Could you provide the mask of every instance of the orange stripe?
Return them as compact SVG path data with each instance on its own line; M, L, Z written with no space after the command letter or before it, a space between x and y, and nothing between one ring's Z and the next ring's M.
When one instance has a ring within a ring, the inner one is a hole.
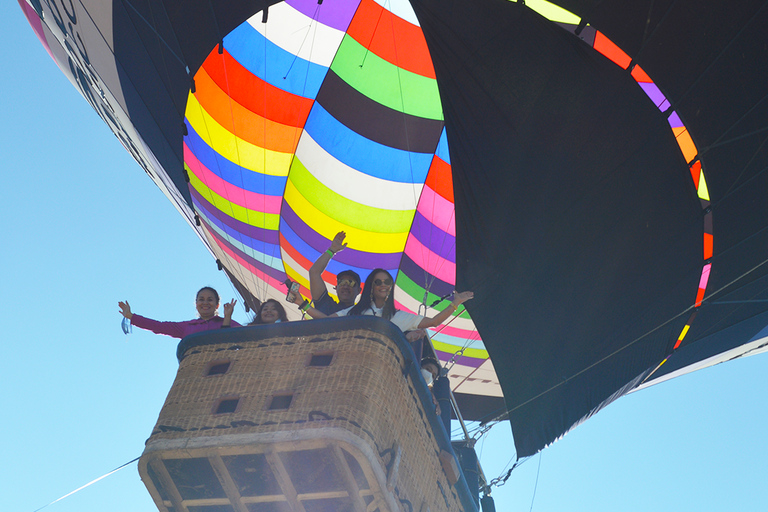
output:
M630 57L622 50L605 36L597 30L593 47L612 61L624 69L627 68L631 61Z
M649 76L645 72L639 65L635 65L631 73L631 74L635 80L641 83L653 83Z
M429 51L421 28L402 19L388 11L372 0L362 0L352 20L347 33L363 46L392 64L409 71L430 78L435 78L434 69Z
M690 168L690 171L696 188L698 191L699 182L701 171L701 161L699 160L694 163Z
M713 234L704 233L704 260L712 259L713 255Z
M297 250L286 240L281 233L279 236L280 245L281 249L285 251L295 262L300 264L303 268L303 269L308 271L312 264L310 261Z
M286 153L294 153L301 133L301 129L271 121L247 109L228 96L224 92L211 78L204 69L200 69L195 77L196 92L195 96L206 111L210 115L224 128L238 137L254 145L275 151Z
M284 237L281 233L279 237L280 248L306 271L311 267L312 263L292 246ZM300 293L306 297L311 297L310 290L300 284Z
M226 93L245 108L259 115L283 125L303 127L313 103L312 99L300 97L273 86L254 75L235 60L226 50L220 56L215 49L204 63L203 67L215 83Z
M698 308L701 304L703 300L705 292L705 289L699 287L698 291L695 304L694 306Z
M433 159L425 184L441 196L452 203L454 202L454 198L451 166L441 159L436 156Z

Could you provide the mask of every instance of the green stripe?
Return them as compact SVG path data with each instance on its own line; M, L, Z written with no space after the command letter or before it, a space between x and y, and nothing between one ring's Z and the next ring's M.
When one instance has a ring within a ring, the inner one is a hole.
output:
M330 217L345 225L362 230L377 233L408 234L416 210L388 210L367 206L340 195L327 187L313 176L306 168L298 158L294 158L288 179L293 183L299 193L303 196L316 208Z
M418 302L422 304L424 297L424 288L412 280L403 272L398 272L397 286ZM441 311L450 305L450 301L446 299L437 305L434 309L437 311ZM429 305L431 304L440 297L430 292L428 292L426 304ZM465 308L458 316L467 319L472 319Z
M443 120L443 114L436 80L416 74L398 67L372 53L346 34L332 63L331 68L335 73L356 90L371 99L396 111L428 119Z

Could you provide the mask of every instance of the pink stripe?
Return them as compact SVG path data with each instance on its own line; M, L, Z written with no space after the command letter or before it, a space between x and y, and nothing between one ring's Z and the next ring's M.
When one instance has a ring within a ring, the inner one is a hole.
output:
M230 183L225 181L205 167L196 157L184 142L184 157L185 161L195 175L213 191L222 197L235 204L254 211L273 214L279 214L282 201L282 197L261 194L245 190Z
M440 326L433 328L435 332L451 336L465 340L476 340L480 339L478 332L475 330L469 330L450 326L444 324L450 321L450 317L445 323ZM407 311L414 314L418 314L402 304L395 300L395 307L399 310ZM435 316L438 312L433 310L431 316Z
M454 204L438 194L433 190L427 186L423 187L421 197L417 209L421 214L439 228L455 237L455 225Z
M274 289L278 290L285 285L267 274L261 271L241 258L228 247L226 245L219 243L219 239L209 232L209 236L215 240L218 247L235 260L243 267L273 288Z
M445 282L451 284L455 284L456 268L456 264L441 257L433 252L416 239L413 234L409 234L404 252L418 265L432 275Z
M438 333L447 335L462 339L463 340L480 340L479 334L473 330L468 330L447 325L444 324L433 329ZM450 321L450 317L446 322L446 323Z
M43 27L42 21L39 17L34 9L24 0L17 0L24 13L30 25L47 52L52 59L56 62L56 60L48 44Z
M702 274L699 286L700 289L702 289L706 290L707 285L710 274L711 266L711 264L708 264L703 267Z

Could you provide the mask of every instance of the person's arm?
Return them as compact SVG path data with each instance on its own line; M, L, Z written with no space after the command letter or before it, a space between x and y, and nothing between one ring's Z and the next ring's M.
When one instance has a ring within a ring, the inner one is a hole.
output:
M332 315L327 315L321 311L311 306L309 301L305 299L300 304L296 304L296 300L295 296L291 298L295 300L290 300L288 301L297 305L299 309L302 313L305 313L314 319L325 318L332 316L334 317L339 315L334 314Z
M304 312L308 315L314 319L336 317L339 315L335 314L327 315L321 311L315 308L310 306Z
M131 318L131 324L142 329L149 330L157 334L162 334L180 339L188 334L186 328L187 322L162 322L150 319L134 313Z
M234 307L238 301L236 299L232 299L229 303L224 303L223 307L224 315L222 324L221 328L226 328L231 326L232 322L231 318L233 313ZM240 325L235 323L236 327Z
M335 253L337 253L345 248L344 240L346 235L344 231L337 233L332 241L330 248L319 256L318 258L309 269L310 293L313 301L320 299L327 290L326 285L322 278L322 274Z
M451 304L438 314L431 318L425 318L419 323L418 328L422 329L425 328L435 327L440 325L452 315L458 308L462 304L474 296L473 292L469 291L464 292L455 293Z

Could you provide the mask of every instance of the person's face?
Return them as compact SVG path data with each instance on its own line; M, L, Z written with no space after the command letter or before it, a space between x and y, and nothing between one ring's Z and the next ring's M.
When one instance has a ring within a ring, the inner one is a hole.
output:
M339 301L343 303L352 303L360 292L360 284L351 277L347 275L344 275L337 279L336 291Z
M198 293L196 300L196 308L199 315L202 319L207 319L211 318L215 315L218 304L216 297L212 291L208 290L203 290Z
M279 318L279 312L277 306L274 302L267 302L262 306L260 318L263 323L275 323Z
M432 374L433 380L433 381L436 380L439 374L439 368L435 365L432 363L427 363L422 366L422 368L428 371Z
M391 279L387 273L383 272L378 272L374 277L372 282L373 288L373 300L378 303L385 301L391 292L393 284Z

